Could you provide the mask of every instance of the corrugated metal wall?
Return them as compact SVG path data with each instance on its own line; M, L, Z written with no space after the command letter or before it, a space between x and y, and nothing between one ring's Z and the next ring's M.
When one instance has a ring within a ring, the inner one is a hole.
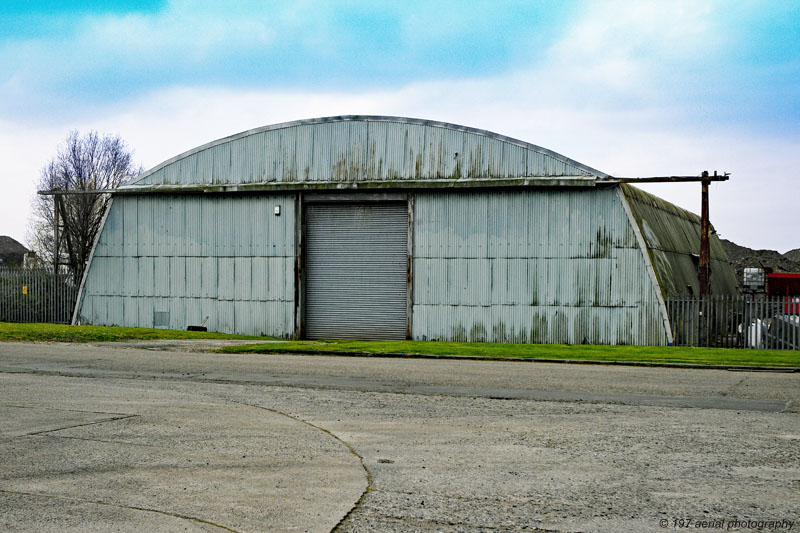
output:
M139 181L137 185L154 184L184 185L191 184L231 184L273 182L353 182L368 180L424 180L509 178L533 176L539 177L592 176L594 172L579 163L539 147L478 130L409 119L344 117L340 119L319 119L264 128L216 142L183 155L156 168Z
M132 196L115 198L96 248L86 281L79 316L82 323L184 329L188 325L199 325L206 315L209 330L246 334L290 337L294 335L295 195L276 196ZM274 206L281 206L281 216L274 216Z
M696 261L699 257L700 243L700 220L698 216L637 188L627 185L622 185L622 190L641 229L657 276L665 297L690 294L688 287L692 287L692 294L699 295L699 281ZM711 293L718 295L733 295L738 293L735 274L716 234L712 233L709 240L711 273L710 277Z
M645 269L643 256L617 193L613 188L588 190L545 189L513 191L483 191L474 193L438 192L417 193L415 202L413 248L414 300L411 336L415 339L504 342L622 344L664 344L665 332L655 289Z
M616 344L664 344L665 334L656 291L646 271L641 249L615 189L536 189L523 190L433 191L416 193L413 217L413 285L412 338L426 340ZM290 337L295 334L295 196L117 196L100 237L87 278L79 314L82 323L182 329L209 316L209 330ZM281 206L281 216L274 216L274 206Z

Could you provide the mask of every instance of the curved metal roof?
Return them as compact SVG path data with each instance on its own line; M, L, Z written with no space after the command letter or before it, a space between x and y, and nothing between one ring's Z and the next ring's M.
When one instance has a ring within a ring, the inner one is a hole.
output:
M537 145L483 130L435 121L400 117L352 115L293 121L249 130L196 147L154 167L123 188L173 187L179 189L195 186L277 186L336 184L336 188L355 186L384 186L395 184L432 183L436 186L471 182L489 185L521 180L565 185L571 181L592 183L609 175Z
M697 215L674 205L650 193L629 185L622 185L621 189L626 201L630 207L634 223L639 227L661 289L665 297L691 294L686 287L692 287L693 294L699 294L700 290L697 266L694 261L701 246L701 220ZM729 295L737 293L737 280L718 237L713 232L710 237L711 289L712 294Z

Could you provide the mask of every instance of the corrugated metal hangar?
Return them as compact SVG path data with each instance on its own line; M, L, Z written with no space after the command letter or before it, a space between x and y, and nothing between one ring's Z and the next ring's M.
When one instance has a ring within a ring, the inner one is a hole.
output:
M183 329L208 317L208 330L293 338L359 338L551 343L664 344L671 340L664 296L698 290L696 258L700 240L699 217L640 190L614 181L610 176L546 149L494 133L440 122L392 117L346 116L289 122L248 131L198 147L161 164L115 192L83 282L73 323ZM717 237L711 236L711 290L718 295L736 292L736 281Z

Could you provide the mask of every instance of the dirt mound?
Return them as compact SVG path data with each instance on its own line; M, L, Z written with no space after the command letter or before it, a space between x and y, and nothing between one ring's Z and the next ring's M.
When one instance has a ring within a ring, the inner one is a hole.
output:
M800 248L796 248L785 253L783 255L790 260L795 262L800 263Z
M749 267L755 267L770 268L775 272L800 272L800 249L796 249L783 254L773 250L756 250L745 247L724 239L720 239L722 245L735 271L737 282L741 285L744 268Z

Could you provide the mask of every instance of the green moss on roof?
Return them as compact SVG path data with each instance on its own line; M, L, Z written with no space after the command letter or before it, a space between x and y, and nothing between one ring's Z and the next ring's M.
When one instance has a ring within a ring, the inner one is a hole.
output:
M695 261L692 257L699 255L700 245L700 217L667 201L629 185L621 185L624 194L644 238L650 258L664 296L689 294L689 286L694 294L699 294L699 283ZM711 277L711 290L713 294L735 294L738 290L734 272L712 226L710 241Z

